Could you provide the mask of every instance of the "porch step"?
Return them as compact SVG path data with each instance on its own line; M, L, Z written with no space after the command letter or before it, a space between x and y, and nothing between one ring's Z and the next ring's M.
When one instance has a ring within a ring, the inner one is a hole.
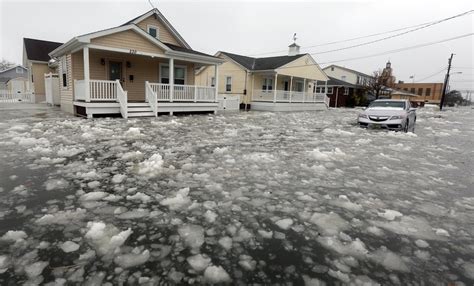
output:
M150 107L149 106L147 107L142 107L128 106L128 112L150 112L152 111Z
M128 107L149 107L149 104L146 102L129 102L127 103Z
M147 112L128 112L127 114L129 118L132 117L153 117L156 115L151 111Z

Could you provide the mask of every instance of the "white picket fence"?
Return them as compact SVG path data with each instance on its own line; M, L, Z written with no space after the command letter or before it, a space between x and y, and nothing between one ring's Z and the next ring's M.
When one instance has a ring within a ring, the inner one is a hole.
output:
M8 90L0 90L0 103L34 103L35 99L34 95L30 92L20 93L14 93Z

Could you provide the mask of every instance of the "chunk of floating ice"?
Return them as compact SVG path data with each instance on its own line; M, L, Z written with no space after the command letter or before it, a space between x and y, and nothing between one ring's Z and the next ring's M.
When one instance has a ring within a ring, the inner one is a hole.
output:
M143 209L139 208L140 209L137 209L125 212L118 215L116 217L120 219L136 219L140 218L147 217L151 214L149 212L147 209Z
M293 220L289 218L284 218L286 219L282 219L275 222L276 225L282 229L285 230L289 229L293 224Z
M409 268L408 267L402 258L396 254L388 250L384 247L382 247L370 255L369 254L369 258L382 265L387 269L389 270L393 270L403 272L409 272Z
M343 255L349 255L361 258L368 254L368 251L364 243L357 238L349 243L343 243L335 237L318 237L317 240L322 246Z
M2 274L6 272L7 271L10 264L10 258L6 255L0 255L0 274Z
M170 210L177 210L185 207L192 203L188 195L190 189L188 188L183 188L178 191L175 197L172 197L164 199L159 203L164 206L168 206Z
M146 263L150 257L150 253L149 250L145 250L141 253L137 254L132 253L119 255L114 260L114 262L123 268L128 268L137 266Z
M232 248L232 244L233 242L231 237L226 236L221 238L220 238L218 242L224 249L229 250Z
M93 182L89 182L87 185L88 187L92 189L97 188L100 186L100 182L98 181L91 181Z
M462 265L464 275L469 278L474 280L474 263L468 262L467 262Z
M195 254L197 255L191 256L186 259L189 264L195 271L200 272L204 271L209 265L211 263L211 259L207 256L206 256L199 254Z
M123 134L127 137L136 137L141 135L140 128L132 127L131 127Z
M342 152L339 148L336 148L332 151L320 151L318 147L309 152L311 156L315 159L319 161L338 161L343 159L347 157L346 153Z
M252 271L255 270L256 265L256 261L250 256L246 255L241 255L239 258L239 262L238 264L243 268L248 271Z
M109 194L109 193L101 191L96 191L94 192L90 192L85 194L80 197L80 200L85 201L94 201L99 200L103 198L108 196Z
M264 238L269 239L273 237L273 233L272 231L258 230L258 234Z
M223 283L227 283L232 281L232 280L226 271L220 266L211 266L207 267L204 273L204 275L205 281L211 284Z
M207 210L204 215L205 218L208 223L214 223L215 221L218 216L216 213L210 210Z
M63 189L67 187L69 185L67 181L63 179L51 179L47 181L46 180L45 187L47 191L49 191L57 189Z
M151 199L151 197L143 193L139 192L137 192L137 193L131 196L126 196L126 199L129 200L138 200L143 202L144 203L148 203Z
M323 281L316 278L309 277L308 275L303 275L302 278L303 276L304 285L307 286L325 286L327 285L326 282Z
M60 245L60 247L63 251L67 253L72 252L73 252L79 249L80 246L77 244L71 241L66 241Z
M428 241L427 243L426 241L421 239L417 239L415 242L416 245L421 248L425 248L429 247Z
M403 214L399 212L394 210L387 209L382 213L378 213L379 216L391 221L395 219L396 217L400 217L404 215Z
M81 220L85 217L86 210L84 209L78 208L75 210L60 211L53 214L47 214L36 220L36 223L40 225L57 224L63 225L72 223Z
M138 151L123 153L120 158L122 160L126 161L130 161L139 160L143 158L143 153L139 151Z
M138 164L138 169L137 173L146 177L150 178L155 176L160 172L162 168L163 162L162 156L159 154L154 154L148 159Z
M116 184L120 184L126 177L126 175L122 174L115 174L112 178L112 183Z
M71 157L77 155L86 151L86 149L82 148L77 148L71 147L73 148L62 148L58 150L57 155L61 157Z
M183 240L186 246L192 249L199 248L204 242L204 230L201 226L189 224L181 226L182 227L178 228L178 232L180 236Z
M435 229L435 231L436 235L448 237L450 236L448 232L448 231L445 230L440 228L439 228Z
M319 227L324 234L331 235L336 235L341 231L346 230L349 226L348 222L342 218L337 214L332 212L328 214L319 213L315 212L310 219L310 223L311 222Z
M133 231L130 228L124 231L120 232L115 226L111 225L107 225L102 222L88 222L87 224L88 230L85 237L98 254L102 256L107 256L113 254L117 248L124 244Z
M10 230L4 234L1 238L1 240L8 241L16 241L18 240L27 238L28 236L24 231L20 231Z
M39 261L26 266L25 268L25 272L29 279L31 279L35 278L40 275L43 271L44 269L49 263L45 261Z

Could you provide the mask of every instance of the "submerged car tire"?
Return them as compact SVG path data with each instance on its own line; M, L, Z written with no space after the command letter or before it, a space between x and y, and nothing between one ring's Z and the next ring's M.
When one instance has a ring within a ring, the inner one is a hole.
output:
M407 133L408 133L409 129L409 121L408 118L403 129L404 132Z

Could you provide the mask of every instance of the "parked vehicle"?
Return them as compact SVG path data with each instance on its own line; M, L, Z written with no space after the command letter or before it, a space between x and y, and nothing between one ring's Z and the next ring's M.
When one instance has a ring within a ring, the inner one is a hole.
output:
M406 100L400 100L385 99L381 100L375 100L362 112L358 115L358 122L359 126L369 128L380 128L392 130L408 132L409 131L414 131L416 119L416 108L412 108L410 101Z

